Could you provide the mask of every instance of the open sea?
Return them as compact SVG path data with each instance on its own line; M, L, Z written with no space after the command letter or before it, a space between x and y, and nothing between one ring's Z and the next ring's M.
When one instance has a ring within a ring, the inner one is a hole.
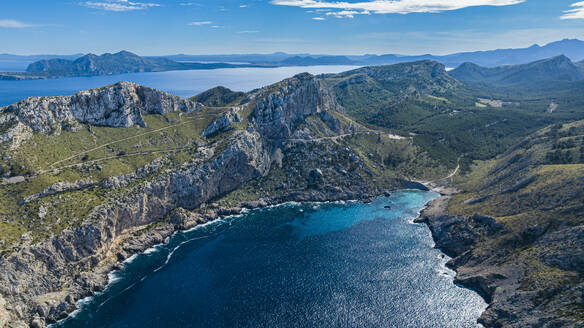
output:
M477 327L476 320L486 307L484 300L473 291L457 286L453 283L454 272L445 267L446 257L436 249L426 225L412 223L427 202L439 196L435 193L404 190L376 199L370 204L359 202L341 202L318 204L289 204L247 212L241 216L225 218L173 236L168 244L157 246L127 261L123 269L110 275L111 282L105 291L78 303L81 309L53 327L296 327L417 327Z
M354 66L309 66L304 67L252 68L235 68L208 70L197 70L137 73L104 76L84 77L75 77L55 79L15 81L0 81L0 107L8 105L31 96L57 96L70 95L82 90L101 87L121 81L128 81L155 88L183 97L190 97L217 86L224 86L236 91L248 91L275 83L303 72L308 72L313 74L336 73L358 68ZM23 71L27 67L21 62L0 61L0 71Z

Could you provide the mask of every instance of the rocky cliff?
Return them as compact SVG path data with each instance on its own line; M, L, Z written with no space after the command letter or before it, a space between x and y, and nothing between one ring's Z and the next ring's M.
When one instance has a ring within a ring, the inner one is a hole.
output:
M490 305L478 321L488 327L582 327L584 281L582 275L584 271L584 183L584 151L584 121L541 129L489 163L482 163L455 183L461 192L436 200L421 216L421 220L429 225L438 247L454 258L447 264L458 272L456 281L480 292Z
M304 73L283 81L271 87L269 87L253 95L250 105L255 105L252 115L252 120L258 131L268 138L278 140L289 138L294 132L298 124L303 121L305 117L321 112L332 111L342 111L342 107L337 102L330 89L326 88L321 80L307 73Z
M99 126L117 127L144 126L143 114L161 114L178 111L187 113L202 108L200 104L154 89L127 82L120 82L113 85L101 88L83 91L71 96L55 97L31 97L1 109L2 120L23 124L34 132L46 134L57 134L64 130L74 130L82 123ZM6 139L15 138L4 134Z
M283 158L301 158L316 172L320 172L319 184L307 183L302 162L294 159L292 164L297 172L287 189L268 184L274 194L273 202L289 199L309 200L342 199L369 196L382 191L378 188L370 188L370 179L363 179L362 174L373 175L359 155L345 146L338 145L334 136L318 137L322 134L341 130L344 125L336 116L342 109L319 79L306 73L250 94L246 104L221 113L202 131L207 144L189 147L189 158L173 165L168 161L156 161L133 173L100 181L80 180L72 183L58 182L20 199L19 205L38 209L38 213L29 212L27 220L34 221L46 217L46 204L55 204L66 193L97 193L107 195L87 215L74 219L79 221L47 239L36 241L24 237L14 251L0 259L0 322L9 322L13 325L43 326L64 317L75 308L75 301L103 288L107 283L107 274L117 262L156 243L160 243L174 231L216 218L218 212L207 213L206 220L195 214L208 203L253 182L260 185L257 190L263 190L264 179L276 162L277 172L281 169ZM9 130L21 126L31 133L58 135L63 130L74 130L79 123L115 127L144 126L144 115L163 114L175 111L188 113L200 108L198 104L148 88L129 83L119 83L103 88L80 92L74 96L30 98L2 109ZM287 140L301 128L309 143L313 139L324 146L316 147ZM266 204L265 199L250 204L245 196L237 203L252 206ZM351 167L332 162L328 156L343 157L342 161ZM306 122L309 117L314 117L315 123ZM226 128L235 123L239 128ZM269 181L282 181L273 176ZM343 186L335 186L337 179ZM201 132L192 131L197 137Z

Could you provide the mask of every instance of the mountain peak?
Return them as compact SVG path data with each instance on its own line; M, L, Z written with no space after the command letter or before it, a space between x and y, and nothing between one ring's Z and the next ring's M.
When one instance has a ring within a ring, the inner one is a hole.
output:
M133 57L140 57L137 54L124 50L118 52L113 54L115 56Z
M584 80L584 71L576 65L566 55L560 55L554 57L537 61L528 64L494 67L496 68L486 68L470 63L465 63L449 73L461 81L472 83L482 83L491 84L495 86L506 86L515 85L532 86L537 83L541 85L551 82L571 82Z

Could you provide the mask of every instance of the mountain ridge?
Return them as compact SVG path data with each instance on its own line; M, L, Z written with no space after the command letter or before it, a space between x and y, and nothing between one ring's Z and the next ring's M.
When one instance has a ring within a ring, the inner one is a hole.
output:
M572 82L584 80L584 70L579 66L573 63L568 57L563 55L526 64L502 66L491 68L482 67L472 63L465 63L448 73L462 81L472 83L480 83L502 87L512 85L518 85L529 86L535 83L550 82Z
M0 80L14 80L48 78L55 78L67 76L84 76L155 71L253 67L309 66L320 65L354 65L358 66L387 65L424 60L431 60L439 62L448 67L456 67L466 62L471 62L479 66L494 67L505 65L524 64L551 57L565 55L575 62L584 60L584 42L576 39L565 39L542 46L536 45L527 48L505 49L471 52L465 52L439 56L428 54L423 55L407 56L394 54L372 55L336 55L288 54L279 52L271 54L227 55L188 55L150 56L141 57L126 51L98 56L91 54L80 56L74 55L64 59L49 55L37 62L31 64L27 73L0 73ZM4 58L15 58L19 56L5 55ZM117 62L110 60L116 56L120 58ZM35 58L33 56L22 58ZM44 57L40 54L38 58Z
M314 75L303 73L245 94L217 87L192 98L205 104L184 110L174 105L190 101L127 82L63 97L30 98L4 108L0 115L0 145L0 171L3 177L0 187L0 251L0 321L41 327L68 316L76 307L76 301L106 287L108 273L121 266L124 259L162 242L174 233L228 215L240 214L243 208L263 207L290 201L326 201L370 198L401 188L427 189L419 180L446 184L460 174L473 181L489 183L486 188L467 188L464 198L459 200L480 203L479 197L505 197L505 210L516 211L513 205L552 204L567 195L576 203L579 194L568 191L562 194L546 189L532 197L525 186L543 181L531 178L531 164L543 158L575 173L570 179L579 180L582 125L545 128L550 125L583 118L584 99L570 94L568 98L555 93L525 92L511 86L505 96L489 88L470 87L450 75L443 64L427 60L404 64L361 68L338 74ZM438 243L454 247L456 258L457 279L468 286L495 294L486 298L492 305L484 316L487 327L525 327L535 322L572 322L580 315L577 311L564 319L560 313L564 302L534 309L520 289L513 289L509 299L497 296L510 291L498 284L502 275L512 280L519 271L488 275L500 268L486 266L487 274L468 275L476 253L500 259L498 252L514 251L515 240L551 247L552 255L573 256L549 243L539 212L529 212L539 227L515 230L499 243L499 234L514 228L515 216L508 221L489 216L493 207L464 209L458 217L458 199L440 218L457 221L443 227L441 221L431 228ZM549 275L552 285L574 277L570 272L557 277L547 269L534 272ZM487 247L473 249L478 237L495 242L495 251ZM571 222L561 210L553 218L557 228ZM474 170L484 159L494 170ZM518 157L535 145L539 149L533 156ZM88 113L97 120L78 119L76 113ZM533 175L544 176L548 167L542 164ZM540 144L530 135L551 135ZM521 309L521 315L513 315L513 309ZM490 95L486 105L479 100Z

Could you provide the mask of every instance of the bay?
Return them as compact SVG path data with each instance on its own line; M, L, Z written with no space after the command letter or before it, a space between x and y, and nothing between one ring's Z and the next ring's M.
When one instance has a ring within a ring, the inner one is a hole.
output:
M59 96L70 95L82 90L91 89L113 84L120 81L128 81L155 88L183 97L190 97L217 86L224 86L236 91L248 91L275 83L300 73L307 72L313 74L336 73L358 68L355 66L310 66L304 67L252 68L237 68L206 70L195 70L139 73L86 77L74 77L54 79L14 81L0 81L0 106L6 106L28 97L35 96Z
M343 202L319 204L289 204L249 212L239 217L225 218L189 231L177 233L168 244L158 246L126 262L123 269L112 274L112 282L105 291L81 303L78 311L53 327L350 327L477 327L476 320L487 305L477 293L453 284L454 273L445 267L446 257L436 249L426 225L412 223L425 204L439 195L431 192L405 190L393 193L390 197L381 197L368 204L360 202Z

